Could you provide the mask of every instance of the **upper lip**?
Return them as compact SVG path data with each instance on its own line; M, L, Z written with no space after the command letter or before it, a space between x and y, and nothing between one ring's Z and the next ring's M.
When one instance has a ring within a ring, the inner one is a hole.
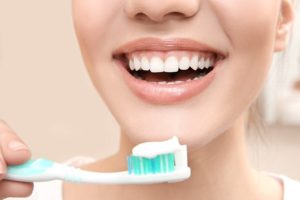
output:
M163 51L180 50L197 51L210 52L214 53L223 58L226 57L226 53L216 48L212 47L208 45L194 40L182 38L177 38L163 39L151 37L146 37L148 38L142 38L128 42L123 45L114 51L113 54L115 56L122 54L126 54L131 53L137 51Z

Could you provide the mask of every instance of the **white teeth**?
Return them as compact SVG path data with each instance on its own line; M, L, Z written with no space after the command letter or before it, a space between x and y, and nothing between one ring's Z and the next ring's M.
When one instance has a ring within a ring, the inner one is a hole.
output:
M210 64L210 59L208 58L205 63L205 67L208 68L209 68Z
M203 59L202 57L199 61L198 66L199 69L204 69L205 65L204 57Z
M129 64L130 70L132 70L132 72L135 68L134 64L132 59L130 59Z
M134 56L133 57L133 58L129 60L129 65L131 71L136 70L136 71L140 70L149 71L149 70L154 73L166 72L170 72L170 73L179 71L179 69L182 70L186 70L190 68L194 69L192 70L203 69L208 68L214 64L214 60L210 58L199 57L198 55L194 55L191 59L187 56L180 57L179 61L178 58L174 56L170 56L165 59L165 61L161 58L157 56L155 56L150 59L149 59L145 56L144 55L141 59Z
M175 84L175 82L167 82L168 86L169 85Z
M175 56L171 56L167 58L164 64L165 65L164 68L164 72L177 72L179 67L178 64L177 58Z
M196 55L192 57L191 62L190 64L192 69L195 70L197 70L198 66L198 56Z
M139 70L141 66L139 65L141 65L139 59L135 57L134 56L134 60L133 61L135 70L138 71Z
M212 59L209 59L209 66L213 66L213 64L214 64Z
M164 81L160 81L160 82L157 83L159 84L166 84L168 82Z
M164 64L163 60L159 57L153 57L150 62L150 71L154 73L156 73L163 72L164 70Z
M145 57L143 57L141 61L141 66L142 70L146 71L150 70L150 64L147 58Z
M173 84L178 84L183 82L185 81L169 81L171 82L163 81L159 81L161 82L156 82L161 85L164 84L172 85Z
M190 62L188 57L186 56L184 56L184 58L183 56L179 62L179 66L180 70L187 70L189 67Z

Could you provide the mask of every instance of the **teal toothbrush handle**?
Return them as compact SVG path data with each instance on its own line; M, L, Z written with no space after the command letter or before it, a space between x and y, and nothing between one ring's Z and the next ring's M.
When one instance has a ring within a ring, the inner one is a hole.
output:
M45 159L40 158L42 159L32 159L22 164L18 165L14 165L8 166L7 171L7 173L5 179L10 180L26 182L42 181L46 181L53 180L58 178L58 173L57 175L56 170L53 170L56 164L55 162Z

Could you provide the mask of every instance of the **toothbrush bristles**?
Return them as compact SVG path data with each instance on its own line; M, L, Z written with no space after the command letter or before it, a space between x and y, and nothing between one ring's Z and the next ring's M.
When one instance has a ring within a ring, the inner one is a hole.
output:
M128 164L128 173L130 174L139 175L154 174L165 173L169 173L175 171L175 158L174 153L168 153L170 154L157 155L157 156L153 158L149 158L134 156L128 156L127 160Z

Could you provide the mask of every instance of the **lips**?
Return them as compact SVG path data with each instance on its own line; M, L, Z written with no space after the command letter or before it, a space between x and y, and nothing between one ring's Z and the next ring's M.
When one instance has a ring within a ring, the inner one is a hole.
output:
M154 38L142 38L123 45L113 53L113 58L120 70L125 83L136 96L147 102L155 104L173 104L187 100L202 93L210 84L214 79L218 68L226 57L226 53L220 50L204 44L188 39L169 39L165 40Z
M209 52L214 52L219 55L225 57L226 57L226 53L216 48L214 48L210 46L193 40L187 39L176 38L172 39L161 39L149 37L150 38L144 38L140 39L127 43L119 48L115 51L114 50L113 55L123 54L124 53L125 54L137 51L147 51L145 50L152 51L161 51L182 50L192 51Z

